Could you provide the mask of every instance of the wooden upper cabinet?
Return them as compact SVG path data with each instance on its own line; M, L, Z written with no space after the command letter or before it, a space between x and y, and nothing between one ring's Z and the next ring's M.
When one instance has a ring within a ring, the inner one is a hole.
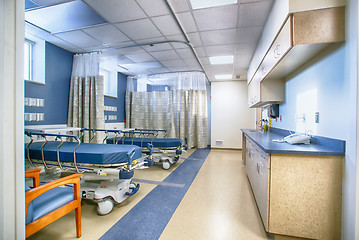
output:
M321 43L330 43L344 41L345 39L345 7L335 7L337 8L332 8L309 11L294 13L293 16L293 45L299 45Z
M249 107L262 107L267 104L280 103L284 102L284 79L306 62L325 49L331 44L343 41L345 40L345 7L330 8L306 11L289 14L266 53L249 83Z

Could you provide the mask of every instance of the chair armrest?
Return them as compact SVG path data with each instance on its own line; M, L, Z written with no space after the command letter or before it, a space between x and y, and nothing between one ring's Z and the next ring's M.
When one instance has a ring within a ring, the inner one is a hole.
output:
M42 169L33 169L25 171L25 178L33 178L33 186L34 188L40 186L40 181L39 174L41 170Z
M80 179L82 175L83 174L77 173L76 173L53 181L42 185L38 187L29 190L25 192L25 206L26 210L25 212L27 216L28 207L30 202L45 192L57 187L68 184L74 184L74 200L81 200L80 189Z

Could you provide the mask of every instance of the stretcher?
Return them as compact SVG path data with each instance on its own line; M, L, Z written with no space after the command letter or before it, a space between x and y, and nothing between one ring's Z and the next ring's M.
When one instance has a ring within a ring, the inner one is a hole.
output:
M173 138L166 138L167 132L166 130L139 129L138 129L131 131L118 131L118 135L112 138L106 138L106 142L109 144L134 145L141 147L143 153L149 155L151 159L153 159L154 163L161 163L164 169L168 169L179 160L179 158L183 151L187 150L187 147L183 145L183 141L181 139ZM159 137L160 132L164 136Z
M137 192L140 185L133 182L134 169L141 168L144 164L141 147L133 145L125 145L121 146L115 145L103 144L81 143L80 139L75 135L58 134L31 132L26 131L26 135L32 140L26 146L26 157L31 167L43 166L45 172L42 176L41 181L46 182L77 172L83 174L81 180L81 190L83 199L90 199L97 203L97 210L99 215L105 215L111 212L115 203L120 203ZM41 136L45 141L34 142L34 136ZM47 137L56 137L55 141L49 141Z

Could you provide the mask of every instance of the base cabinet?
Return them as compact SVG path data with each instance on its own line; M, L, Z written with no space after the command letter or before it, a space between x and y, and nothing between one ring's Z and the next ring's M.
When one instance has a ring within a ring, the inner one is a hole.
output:
M331 240L340 239L341 219L342 167L343 157L329 156L304 155L286 154L267 154L262 151L257 144L247 138L245 146L246 158L245 162L247 175L266 231L273 234L279 235L291 236L299 238Z

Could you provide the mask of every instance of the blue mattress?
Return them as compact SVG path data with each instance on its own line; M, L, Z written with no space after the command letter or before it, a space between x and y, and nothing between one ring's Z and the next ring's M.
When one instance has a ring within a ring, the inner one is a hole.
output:
M132 144L141 147L147 147L148 143L151 143L151 140L154 148L174 148L181 147L182 145L182 141L181 139L171 138L153 138L155 139L149 138L134 138L129 137L125 138L118 138L118 144ZM113 144L112 143L114 142L114 138L110 138L112 139L107 139L107 143ZM132 142L133 139L133 144Z
M132 145L121 145L99 144L81 143L76 152L76 163L99 164L97 165L108 164L125 163L129 162L127 154L128 153L135 149L135 153L132 159L133 160L137 159L142 157L142 150L140 147ZM77 144L78 143L72 142L65 142L60 148L60 162L73 162L73 151ZM44 148L44 154L45 160L53 161L57 161L57 148L60 142L53 141L49 141ZM30 145L30 155L31 159L37 159L41 160L41 147L44 142L35 142Z

